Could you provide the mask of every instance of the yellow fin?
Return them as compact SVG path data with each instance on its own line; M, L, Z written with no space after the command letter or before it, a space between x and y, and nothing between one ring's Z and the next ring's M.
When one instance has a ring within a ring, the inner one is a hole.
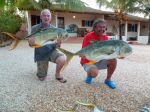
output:
M1 32L1 34L4 34L11 38L15 41L14 45L9 49L12 50L16 48L20 41L15 35L16 34L14 34L7 32Z
M91 103L86 103L78 101L75 102L81 105L86 106L89 108L93 108L93 109L97 106L95 104Z
M90 65L97 63L96 62L96 61L91 60L87 63L85 64Z
M21 40L16 40L13 46L11 46L13 47L9 49L12 50L16 48L20 41Z
M66 55L67 59L65 64L61 70L61 73L63 71L72 59L74 55L73 53L65 49L61 48L57 48L58 50L62 52Z
M36 44L30 47L37 48L42 47L38 44Z

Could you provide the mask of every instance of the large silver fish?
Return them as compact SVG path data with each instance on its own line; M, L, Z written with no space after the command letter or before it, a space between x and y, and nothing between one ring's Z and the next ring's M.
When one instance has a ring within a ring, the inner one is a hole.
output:
M131 54L132 53L132 49L129 45L129 44L124 41L120 40L108 40L106 41L101 42L95 41L91 41L92 44L86 47L75 53L75 55L84 56L89 60L97 62L104 59L112 59L125 57Z
M37 31L23 38L26 39L31 37L35 37L35 45L31 47L37 48L49 43L50 42L54 41L56 38L60 38L60 39L64 40L68 38L68 34L67 31L61 28L50 28L46 29L40 29ZM11 49L11 50L16 48L20 41L21 40L17 38L14 34L6 32L0 32L2 34L6 35L14 40L15 42Z
M50 28L46 29L42 29L35 32L25 37L26 38L34 37L35 39L35 45L31 47L37 48L45 45L48 44L48 43L53 41L57 38L63 39L62 40L67 38L68 36L68 32L65 30L61 28Z
M77 55L81 57L84 56L89 60L90 60L90 62L86 64L93 64L101 60L106 59L108 60L109 59L122 58L127 56L131 54L132 53L132 49L129 45L129 44L124 41L120 40L108 40L106 41L101 42L95 41L91 41L91 44L88 46L80 50L75 53L72 53L62 48L59 48L59 50L66 54L67 58L67 61L64 67L65 68L70 61L74 55Z

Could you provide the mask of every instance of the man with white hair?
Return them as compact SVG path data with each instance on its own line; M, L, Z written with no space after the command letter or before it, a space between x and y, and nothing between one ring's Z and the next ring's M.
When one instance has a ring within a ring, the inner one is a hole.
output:
M55 43L53 44L49 44L39 48L35 48L34 55L34 59L36 63L37 61L37 76L41 81L45 80L46 76L47 76L49 61L55 63L56 63L56 71L55 76L56 80L57 80L62 83L64 83L68 80L63 79L63 78L60 73L60 72L66 61L66 60L65 56L57 51L56 48L61 46L61 40L57 39ZM41 11L40 20L41 18L41 23L36 25L32 26L32 30L31 31L32 33L37 31L42 28L54 28L54 26L50 24L51 20L51 13L49 9L45 9ZM32 37L28 39L28 42L30 46L33 46L35 43L35 39L36 38Z

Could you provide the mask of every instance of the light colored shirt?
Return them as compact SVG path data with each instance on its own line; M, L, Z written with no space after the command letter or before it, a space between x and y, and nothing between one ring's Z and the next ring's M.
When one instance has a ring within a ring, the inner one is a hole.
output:
M41 61L48 60L49 56L53 51L54 49L55 51L56 45L54 44L49 44L45 45L39 48L35 48L34 53L34 61L36 62L37 61ZM34 25L32 28L31 33L33 33L39 30L40 29L44 28L43 24L41 22L40 24ZM48 28L56 28L52 25L50 23Z

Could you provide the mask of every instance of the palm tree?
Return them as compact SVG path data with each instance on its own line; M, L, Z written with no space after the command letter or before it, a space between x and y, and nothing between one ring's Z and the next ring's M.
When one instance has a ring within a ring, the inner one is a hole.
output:
M139 9L139 13L140 12L145 14L145 16L149 16L149 31L148 44L150 44L150 0L137 0L136 3L137 4L139 5L136 7L138 11Z
M137 0L108 0L110 1L106 0L97 0L97 4L98 2L100 7L102 6L106 6L106 8L111 8L114 12L114 14L115 18L119 21L119 39L122 40L122 39L121 29L122 31L121 26L122 21L128 20L127 19L127 15L126 17L127 13L131 13L135 11L134 9L135 3Z

